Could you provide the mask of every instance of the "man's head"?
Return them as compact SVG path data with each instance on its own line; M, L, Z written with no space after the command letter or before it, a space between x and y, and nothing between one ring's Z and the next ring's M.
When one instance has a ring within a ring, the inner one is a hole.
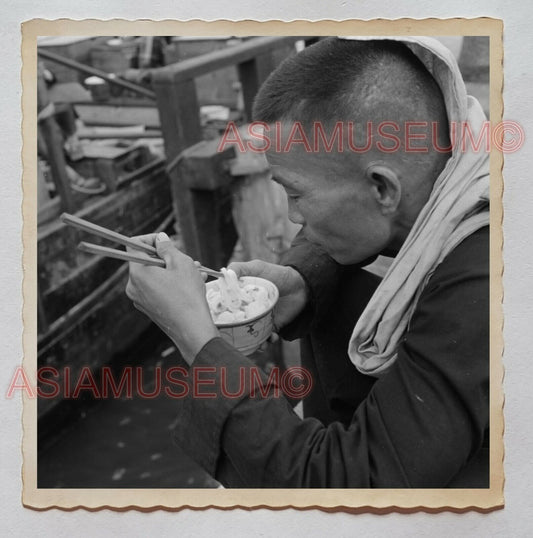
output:
M254 105L254 119L271 125L281 124L281 137L287 141L296 123L301 124L313 148L311 152L302 144L275 144L280 131L270 127L271 147L267 154L275 179L284 186L288 194L290 219L303 225L308 239L321 245L340 263L354 263L385 250L398 250L422 207L428 199L433 184L449 155L436 150L432 141L432 129L437 128L438 137L434 142L441 148L449 145L447 116L441 92L433 78L418 59L403 44L392 41L354 41L332 38L323 41L286 60L268 79L259 92ZM324 144L316 146L317 123L329 138L337 122L342 124L343 150L325 148ZM411 133L424 134L425 140L406 140L405 131L409 123ZM426 152L415 151L421 147L427 148ZM398 142L392 142L390 134L394 135Z

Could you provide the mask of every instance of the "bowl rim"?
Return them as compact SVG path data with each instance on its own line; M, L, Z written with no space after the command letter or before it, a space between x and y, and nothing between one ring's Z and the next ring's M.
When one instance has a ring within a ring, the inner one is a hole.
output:
M279 291L277 287L274 283L269 280L259 277L248 275L239 278L244 279L251 278L265 282L272 286L274 291L274 299L270 307L264 312L253 317L239 322L227 323L213 322L217 328L229 328L245 326L250 324L264 317L269 314L273 310L279 299ZM206 283L206 288L208 284L216 282L216 279Z

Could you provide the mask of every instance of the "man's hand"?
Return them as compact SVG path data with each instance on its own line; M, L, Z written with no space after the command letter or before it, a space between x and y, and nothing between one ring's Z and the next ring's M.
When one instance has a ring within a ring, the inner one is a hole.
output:
M228 268L234 270L238 277L247 276L253 276L263 278L272 282L277 286L280 294L279 300L274 310L274 323L276 328L279 329L291 322L296 316L302 312L309 299L308 294L307 287L303 278L300 273L291 267L282 266L265 262L258 260L254 260L249 262L236 262L231 264Z
M149 317L172 339L190 366L197 354L208 341L219 334L212 321L205 295L205 284L195 262L172 245L166 234L151 234L135 238L156 247L158 255L166 262L166 269L129 262L130 275L126 290L128 296L137 308Z

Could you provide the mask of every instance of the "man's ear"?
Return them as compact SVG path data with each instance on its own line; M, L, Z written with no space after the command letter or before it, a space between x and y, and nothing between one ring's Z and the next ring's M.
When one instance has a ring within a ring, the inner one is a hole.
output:
M386 165L378 163L371 163L367 168L365 172L365 177L370 184L374 194L376 201L381 208L383 214L390 214L395 212L399 206L402 194L402 188L400 180L397 173L393 169Z

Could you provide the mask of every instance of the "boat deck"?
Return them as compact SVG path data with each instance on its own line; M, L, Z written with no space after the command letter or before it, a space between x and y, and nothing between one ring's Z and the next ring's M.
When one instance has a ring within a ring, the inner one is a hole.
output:
M172 431L176 422L175 401L163 394L155 399L144 399L138 395L129 400L125 396L98 401L77 409L77 420L72 420L67 428L46 440L38 455L38 488L184 488L217 487L218 483L211 478L179 449L172 440ZM162 353L169 348L170 343L159 331L153 327L143 334L139 342L132 348L136 351L123 354L122 361L129 366L143 365L143 388L147 393L155 387L155 367L165 368L177 363L177 351L163 357Z
M59 418L53 418L53 427L43 421L38 426L50 431L39 443L38 466L38 488L214 488L220 485L208 475L173 443L172 433L176 423L175 400L166 396L162 390L159 397L151 399L143 398L134 392L134 398L128 399L124 396L97 400L77 399L69 408L70 415L64 422L67 426L62 429L58 428ZM158 367L164 370L169 367L184 364L170 341L156 326L152 325L139 338L129 350L114 358L113 364L120 370L120 365L133 367L142 366L143 389L147 394L155 389L155 372ZM257 365L267 370L279 360L279 350L274 343L262 351L255 352L250 357ZM286 367L299 364L299 349L297 343L278 342L283 346L283 361ZM121 375L113 374L118 384Z

